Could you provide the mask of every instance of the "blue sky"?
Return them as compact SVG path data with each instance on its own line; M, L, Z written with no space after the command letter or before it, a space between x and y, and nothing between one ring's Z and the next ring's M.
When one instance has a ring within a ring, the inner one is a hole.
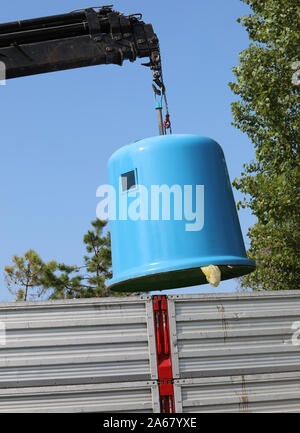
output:
M157 128L150 71L140 65L143 58L134 63L124 62L123 66L103 65L9 80L6 86L0 86L1 144L0 171L1 216L0 233L0 301L13 300L4 283L4 266L10 264L13 253L20 255L30 248L36 250L45 261L53 259L70 264L81 264L84 251L82 238L95 216L97 201L96 190L99 185L107 182L106 164L109 157L119 147L139 139L157 135ZM238 54L249 45L248 34L235 20L248 12L248 7L239 0L220 0L179 2L151 0L116 0L113 8L127 14L142 12L144 22L151 23L160 40L164 72L174 132L198 134L211 137L220 143L224 151L231 180L240 175L242 164L254 158L253 147L247 136L231 126L232 119L230 105L235 99L227 84L234 79L231 68L238 64ZM90 6L90 2L78 0L25 1L16 0L3 4L0 22L6 22L63 13ZM235 280L221 282L217 290L208 285L189 289L178 289L177 293L232 291L238 286ZM248 210L238 212L247 249L250 243L245 234L255 220ZM234 190L236 201L241 196Z

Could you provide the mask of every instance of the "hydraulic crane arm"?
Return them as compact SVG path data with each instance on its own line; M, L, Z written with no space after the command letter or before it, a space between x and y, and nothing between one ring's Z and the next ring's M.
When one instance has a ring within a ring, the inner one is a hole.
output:
M152 70L160 76L161 69L158 39L154 32L151 24L145 24L141 19L141 15L137 14L126 16L116 11L112 10L112 6L105 6L98 8L89 8L65 14L8 23L0 24L0 61L4 63L6 71L6 79L80 67L103 64L113 64L122 65L124 60L135 61L137 57L150 57L150 62L145 66L150 66Z

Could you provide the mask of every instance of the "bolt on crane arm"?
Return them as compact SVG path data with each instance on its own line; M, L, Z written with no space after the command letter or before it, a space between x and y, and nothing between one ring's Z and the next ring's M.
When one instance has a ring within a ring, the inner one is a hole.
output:
M125 16L119 12L113 10L111 5L78 10L65 14L0 24L0 60L6 67L6 79L80 67L104 64L113 64L122 65L124 60L134 61L138 58L149 57L150 61L145 65L159 73L161 69L159 46L159 42L151 24L145 24L141 19L141 14Z

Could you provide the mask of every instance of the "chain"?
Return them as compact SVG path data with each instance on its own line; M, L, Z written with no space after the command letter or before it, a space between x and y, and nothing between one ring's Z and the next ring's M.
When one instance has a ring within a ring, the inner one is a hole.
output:
M166 134L168 129L171 135L172 134L172 130L169 111L165 84L164 83L162 68L161 55L159 51L155 63L152 63L151 68L153 71L153 82L152 86L155 94L155 99L159 96L161 96L161 101L164 100L166 114L164 122L163 121L164 134Z

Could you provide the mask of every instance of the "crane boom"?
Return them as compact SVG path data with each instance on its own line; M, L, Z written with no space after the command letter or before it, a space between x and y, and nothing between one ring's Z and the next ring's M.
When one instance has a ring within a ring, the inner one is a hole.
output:
M160 71L160 65L159 42L151 24L145 24L141 19L141 15L137 14L126 16L112 9L112 6L105 6L98 8L90 8L79 10L64 14L0 24L0 61L4 63L7 79L79 67L106 64L113 64L122 65L124 60L134 61L138 58L149 57L150 61L145 65L156 71Z

